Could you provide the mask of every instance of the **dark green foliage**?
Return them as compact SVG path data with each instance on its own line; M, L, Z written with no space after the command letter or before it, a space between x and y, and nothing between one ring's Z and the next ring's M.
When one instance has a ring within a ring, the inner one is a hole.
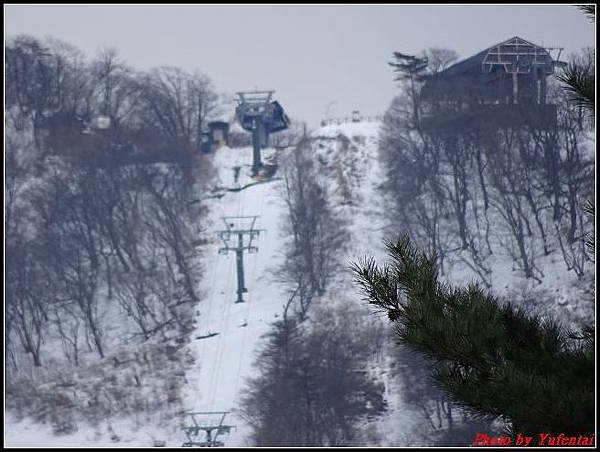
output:
M595 115L595 81L593 61L589 61L588 64L573 64L569 65L562 75L557 78L566 85L564 89L571 94L571 100L581 107L587 109L590 114ZM595 21L595 5L577 5L577 7L593 21Z
M595 116L595 70L592 59L588 59L587 63L574 63L568 66L564 73L557 78L566 85L565 90L571 95L570 100L583 109L586 109L590 115ZM592 21L595 21L595 5L577 5L577 8L587 15ZM586 243L589 253L595 255L595 237L593 232L586 235ZM584 208L585 212L590 216L593 222L595 216L595 205L594 201L588 201Z
M578 338L554 321L529 314L509 303L502 303L475 284L458 288L439 282L435 258L426 256L414 247L406 235L395 242L385 243L393 262L380 268L372 259L353 265L353 270L368 302L384 311L396 324L401 341L431 360L435 369L434 378L452 397L456 403L483 417L503 419L511 424L513 432L536 434L540 432L582 434L594 431L594 359L593 336L589 332Z
M397 74L396 80L412 79L416 75L421 73L428 67L428 58L421 58L399 52L394 52L394 57L395 61L388 63Z
M507 423L509 433L523 433L532 436L541 433L590 434L595 428L595 328L590 325L583 326L580 332L568 331L555 320L531 314L518 307L500 301L474 283L462 289L438 281L441 260L433 253L429 256L417 250L406 235L399 240L386 243L392 262L380 267L372 258L352 266L367 301L382 310L395 325L401 343L429 360L435 383L459 406L483 422L481 429L473 423L463 425L465 435L472 427L484 432L489 421L498 419ZM384 156L391 156L386 166L400 171L390 171L389 183L400 193L394 214L407 212L398 222L400 227L411 230L406 224L415 221L416 226L410 235L416 240L420 234L435 244L437 231L446 230L438 226L438 211L421 221L426 210L413 201L419 193L420 184L435 166L416 172L413 165L437 143L423 142L422 150L399 131L410 130L410 108L396 108L408 102L400 101L387 119L388 139L384 143ZM585 58L571 64L560 78L571 101L558 105L579 111L580 120L585 109L594 116L595 100L594 58ZM398 80L411 82L406 93L414 102L420 100L414 82L419 80L419 67L415 59L400 54L395 56L399 64L389 63L401 74ZM490 156L511 156L508 152L483 154L487 159L477 161L485 208L494 207L488 200L491 185L487 185L483 167L495 169ZM562 172L547 178L558 188L563 181ZM578 7L594 20L595 5ZM443 248L429 244L429 248L437 251L441 259L445 256ZM578 128L569 130L575 136L584 129L579 119ZM438 444L450 445L449 437L438 437ZM594 203L588 203L585 210L594 217ZM594 252L593 236L586 240L589 251ZM412 118L418 118L419 105L413 105ZM426 198L424 207L435 209L436 205ZM433 177L433 195L441 178ZM411 149L415 147L414 157L401 155ZM502 175L514 177L515 171L511 168ZM567 240L573 244L577 239L571 232ZM474 149L486 149L484 143L476 143ZM452 438L461 437L448 429ZM554 218L556 222L560 210L556 208ZM577 199L569 204L577 208ZM439 163L437 153L432 162ZM419 121L413 120L412 125L419 126ZM485 238L490 248L487 229ZM411 175L417 183L410 184Z
M557 77L560 81L564 83L566 91L570 94L570 100L580 107L588 110L593 115L595 111L595 79L592 67L587 67L575 64L570 64L565 70L563 74Z
M591 4L587 4L589 5L577 5L578 10L579 9L585 14L593 21L595 20L595 12L596 10L595 5Z

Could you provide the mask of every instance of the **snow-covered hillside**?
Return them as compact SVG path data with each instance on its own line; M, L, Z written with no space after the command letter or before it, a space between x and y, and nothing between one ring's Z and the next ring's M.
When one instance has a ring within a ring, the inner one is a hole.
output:
M284 289L273 277L273 270L282 263L284 237L281 230L285 206L281 197L284 187L276 172L274 178L257 184L251 177L252 148L231 149L224 147L215 153L215 167L219 170L214 197L210 199L210 227L206 234L211 243L205 253L204 267L208 270L201 286L206 298L198 306L197 336L218 335L193 340L190 347L197 359L197 365L188 371L184 397L189 411L230 411L225 423L237 427L228 435L219 438L231 447L247 445L249 430L244 421L236 412L239 397L245 381L256 371L252 366L261 336L268 331L272 322L281 316L286 299ZM335 202L349 221L349 227L352 238L347 254L348 258L374 253L381 258L383 254L381 243L382 224L381 209L375 202L374 190L380 179L377 155L377 139L379 123L352 123L336 126L327 126L312 133L312 148L325 176L331 179L335 195ZM244 294L245 303L235 304L237 287L235 252L224 255L217 253L223 243L215 232L225 228L223 217L259 215L254 228L263 229L254 244L259 247L256 254L244 254L245 281L248 293ZM352 281L352 275L348 271L330 291L338 294L337 303L360 302ZM275 165L285 153L294 152L293 147L280 151L268 149L262 151L263 163ZM242 168L236 181L235 167ZM229 190L247 186L238 192Z
M244 261L247 292L243 304L235 304L237 286L235 254L231 252L226 256L217 253L223 242L212 232L211 249L207 251L205 264L208 270L202 285L207 298L199 305L198 337L214 333L219 335L193 341L190 346L198 358L198 365L188 372L186 391L189 411L232 411L225 422L236 427L229 435L220 438L228 446L247 446L248 428L236 412L237 404L246 379L256 371L252 366L261 336L268 331L271 322L280 317L286 300L284 289L272 276L274 269L283 262L283 237L281 230L285 206L281 197L284 187L276 172L274 180L250 186L235 193L227 190L248 185L254 182L250 177L252 154L251 148L234 149L221 148L215 154L215 165L219 170L217 198L210 200L212 231L225 228L221 217L259 215L255 227L267 231L261 232L257 241L258 253L244 255ZM331 178L337 204L348 219L352 238L347 258L375 252L381 257L381 216L377 213L381 207L371 202L375 199L372 193L380 178L377 162L377 138L379 123L356 123L337 126L327 126L312 133L312 148L325 176ZM348 271L330 291L339 294L337 302L360 301L352 282L352 276ZM262 152L264 162L274 164L288 152L294 152L293 147L280 151L268 149ZM242 167L236 184L234 167Z
M236 426L229 434L218 437L229 447L248 445L249 428L236 410L246 381L255 371L253 364L262 336L268 331L272 322L281 316L286 299L285 288L273 276L273 270L283 263L283 237L282 228L285 206L281 196L285 188L276 171L272 179L257 181L251 178L252 148L222 148L214 154L214 165L218 172L214 190L204 201L209 209L208 226L199 239L208 241L201 258L204 271L200 289L202 299L197 306L196 328L186 349L196 362L185 372L182 400L186 411L229 411L224 424ZM311 133L311 147L324 177L331 179L334 198L332 202L346 219L351 237L345 258L348 263L369 255L381 262L385 257L382 242L385 226L383 198L378 192L383 176L378 157L379 122L361 122L326 126ZM118 434L121 445L147 446L163 440L167 446L179 446L187 439L178 424L182 419L167 419L164 424L133 426L129 419L113 420L112 431L80 430L71 435L56 438L46 426L33 425L27 420L17 423L9 419L6 425L6 444L11 445L114 445L110 435ZM372 370L385 382L388 411L377 423L378 430L385 433L380 445L404 445L403 438L418 419L401 403L398 384L390 374L391 358L384 355ZM262 230L252 244L258 247L258 253L244 253L245 285L244 303L237 303L236 253L218 254L223 244L217 232L226 228L223 217L258 216L254 228ZM544 266L546 277L535 289L556 297L556 306L583 316L572 285L575 278L564 271L564 265L559 256L549 256ZM511 271L511 262L499 257L493 264L494 279L493 289L501 295L532 291L531 285ZM348 269L327 292L334 303L353 303L364 307ZM273 165L287 153L294 152L293 147L282 150L266 149L262 151L263 163ZM447 276L450 281L461 283L475 277L468 270L457 265ZM386 323L385 319L372 315L369 321Z
M281 314L283 299L280 288L268 277L280 258L281 236L279 229L281 204L278 194L281 188L279 179L250 186L239 191L227 191L255 183L251 176L252 148L231 149L224 147L215 152L215 165L218 170L216 197L210 200L209 229L206 234L211 243L206 251L204 265L207 270L202 285L205 298L198 306L198 324L196 336L204 336L214 332L217 336L192 340L190 347L198 358L198 364L188 372L185 390L188 411L230 411L236 407L237 396L245 378L250 375L255 347L261 335L267 331L270 322ZM235 303L237 296L236 256L234 251L224 255L217 252L224 245L216 231L227 229L222 217L258 215L254 228L264 230L253 241L253 245L258 247L258 252L253 254L244 252L245 287L249 290L244 295L244 303ZM239 426L225 440L227 445L243 445L244 431L241 420L232 413L226 419L226 424ZM263 163L268 164L277 157L274 149L267 149L262 152ZM236 183L234 172L235 166L242 168Z
M219 437L228 446L247 446L248 428L236 413L239 396L245 381L255 371L252 366L261 336L268 331L271 323L281 316L285 300L285 288L273 278L273 270L283 261L282 244L285 239L281 231L285 206L281 197L283 185L276 172L272 180L256 181L251 178L252 148L222 148L215 152L214 165L218 172L214 189L205 201L209 211L208 227L199 240L206 240L201 264L205 270L201 286L202 300L197 307L196 329L187 348L196 361L186 373L182 397L187 411L231 411L224 423L236 426L229 435ZM372 254L382 257L381 240L382 220L379 214L381 207L374 203L373 191L380 178L377 162L377 136L379 123L352 123L318 129L311 135L315 160L319 162L324 175L331 179L335 197L333 201L347 219L352 239L347 252L349 258ZM115 444L111 437L115 433L122 445L152 445L157 439L173 447L185 442L185 435L172 420L165 425L135 426L126 419L111 421L111 431L103 432L82 426L73 435L54 437L50 428L33 426L29 419L18 423L9 420L7 426L7 443L14 445L56 444L89 445ZM254 228L262 230L252 244L258 247L258 253L244 253L245 285L248 290L244 295L245 303L235 303L237 288L235 253L218 254L223 244L217 231L227 228L222 217L258 215ZM353 286L351 273L347 272L336 283L337 302L360 301ZM262 151L263 163L276 165L277 159L294 148L282 150L266 149ZM27 433L33 428L48 433L33 436Z

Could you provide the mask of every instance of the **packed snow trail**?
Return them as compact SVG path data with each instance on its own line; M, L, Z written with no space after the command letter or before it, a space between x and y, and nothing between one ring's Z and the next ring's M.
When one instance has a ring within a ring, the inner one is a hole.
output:
M206 275L201 284L203 298L197 308L198 315L196 332L192 336L191 344L197 363L186 373L187 382L183 398L189 411L234 411L239 401L239 393L243 386L243 381L251 375L255 349L261 336L268 331L271 323L281 313L285 295L270 277L281 259L282 239L279 229L281 221L281 203L279 192L282 188L280 179L254 185L239 191L223 191L224 196L210 200L208 226L210 243L205 249L203 260ZM236 257L234 251L224 255L217 253L223 244L216 231L226 229L222 217L231 216L248 216L259 215L253 228L266 230L253 240L253 246L258 246L258 252L253 254L244 252L245 285L248 290L244 295L244 303L235 303L237 295ZM224 147L216 151L214 164L218 172L216 186L229 188L242 187L254 181L250 177L252 154L252 148L231 149ZM238 426L229 434L219 438L228 446L241 446L248 433L242 426L244 422L232 412L225 419L225 424ZM261 152L266 164L276 154L274 149L266 149ZM234 170L236 166L241 168L238 180L234 181ZM195 337L218 333L214 336L201 339Z
M261 343L260 338L281 313L286 300L285 288L274 281L273 272L282 263L285 238L280 229L284 220L285 206L281 196L284 186L281 180L252 185L242 190L233 192L226 189L244 186L252 182L251 175L252 148L233 149L223 148L216 151L214 164L218 171L217 186L224 188L224 196L210 201L209 229L213 231L224 229L223 216L259 215L255 228L265 229L254 243L259 249L257 254L244 253L244 268L247 291L244 295L245 303L235 304L237 288L235 253L220 256L217 250L223 245L216 234L212 235L210 245L205 249L204 262L208 273L203 280L202 287L205 296L198 306L199 316L195 336L204 336L214 332L219 334L199 340L192 339L191 346L198 363L186 373L188 382L183 395L187 411L232 411L225 420L225 424L237 426L230 434L218 437L227 447L248 446L251 431L235 411L240 401L240 393L247 379L257 371L252 366ZM334 194L331 202L339 207L344 202L340 187L349 185L354 201L340 209L340 213L351 219L349 230L352 236L347 253L349 258L358 258L370 252L380 259L384 254L381 244L383 220L375 191L382 178L377 156L377 139L380 122L327 126L312 132L314 158L321 163L323 172L331 181ZM332 291L336 293L336 302L361 302L350 275L345 275ZM410 421L400 405L391 400L390 409L382 424L408 425ZM263 159L267 162L277 154L273 149L262 150ZM241 167L239 181L234 181L234 168ZM282 152L294 152L291 147Z

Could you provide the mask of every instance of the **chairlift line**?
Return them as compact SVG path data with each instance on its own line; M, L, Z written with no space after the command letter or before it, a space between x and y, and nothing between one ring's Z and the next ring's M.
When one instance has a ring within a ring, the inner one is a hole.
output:
M264 91L255 90L246 92L239 92L237 101L236 116L242 127L253 134L253 157L252 176L256 178L262 165L260 158L260 148L268 145L268 138L270 133L274 133L288 128L290 121L279 103L272 100L274 90ZM243 252L258 253L258 247L253 245L253 239L258 236L264 229L256 229L255 225L258 215L221 216L226 228L217 232L223 243L222 247L218 249L218 254L227 254L231 251L236 251L237 276L238 284L236 304L244 302L242 294L248 292L244 282L243 259ZM185 414L188 424L182 427L188 439L181 447L221 447L225 444L217 439L220 434L228 433L233 426L223 424L225 417L229 412L191 412ZM210 408L212 408L217 389L213 386L213 380L220 367L223 350L220 333L214 333L209 330L207 334L196 336L199 341L219 335L217 342L217 356L211 376L211 383ZM220 415L218 422L199 422L199 415ZM241 370L241 356L236 378L236 392ZM246 317L241 327L248 326L249 305L246 310ZM227 331L226 317L220 326L223 332ZM242 198L240 194L238 214L241 214ZM264 189L261 199L261 214L264 198ZM199 436L203 431L205 435L204 441ZM235 242L237 237L237 244L231 244L231 238ZM232 303L225 303L229 308ZM229 277L227 286L229 289Z

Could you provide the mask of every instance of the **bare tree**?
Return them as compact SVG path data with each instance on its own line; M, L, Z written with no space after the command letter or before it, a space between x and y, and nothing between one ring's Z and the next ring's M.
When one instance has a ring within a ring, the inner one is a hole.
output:
M116 48L106 48L99 52L97 57L91 64L91 74L95 98L95 107L99 110L98 113L108 116L112 122L111 127L120 128L135 122L135 111L139 101L139 87L135 80L136 75L133 70L124 63L119 57Z
M155 336L170 338L169 330L178 329L179 334L188 332L192 322L191 308L199 299L196 288L200 274L192 241L202 209L192 201L209 177L210 163L193 152L207 120L217 106L217 97L208 79L199 73L188 73L177 68L161 69L146 74L134 72L112 49L104 49L89 65L77 49L59 40L19 36L7 42L7 125L6 231L7 239L7 315L12 323L5 333L12 376L17 378L24 354L31 357L36 367L42 367L45 342L54 342L47 349L62 350L67 362L78 366L87 352L104 357L116 341L112 333L117 328L120 337L141 336L142 342ZM100 114L111 117L109 130L95 130L89 120ZM107 324L106 316L120 311L131 314L122 324ZM159 160L167 165L152 165Z
M286 248L286 259L278 273L281 281L292 284L293 299L300 317L304 319L314 298L324 294L328 284L335 274L340 265L340 253L348 239L342 219L336 215L329 201L329 189L325 180L320 175L311 156L312 152L310 140L306 139L299 144L282 163L283 177L285 186L284 199L287 208L285 225L287 234L292 238Z
M141 76L140 83L142 104L139 113L142 124L159 130L163 136L187 150L199 149L200 143L200 135L206 123L206 118L215 110L218 98L213 89L207 77L197 72L192 74L175 67L163 67L151 70L149 74Z
M384 412L387 405L383 397L383 385L364 370L373 352L370 348L369 332L357 327L350 332L339 318L353 319L353 326L362 324L355 313L345 308L327 313L318 309L310 327L294 318L275 323L272 329L265 337L265 344L256 362L261 374L249 381L241 402L241 412L253 430L252 438L255 446L350 446L360 444L360 425Z
M425 53L428 63L428 73L432 75L437 74L437 73L446 69L456 61L458 60L459 56L454 50L445 48L433 47L428 49Z
M66 302L61 303L56 303L52 310L53 314L53 321L59 336L64 355L68 362L76 366L80 366L80 330L81 320L72 303Z
M8 261L12 264L7 268L6 287L6 298L7 312L11 320L11 328L16 334L25 352L30 354L36 367L41 367L41 347L46 332L45 327L48 321L48 312L52 297L52 286L46 278L42 267L43 263L35 249L35 245L13 236L11 243L7 247L6 254Z

